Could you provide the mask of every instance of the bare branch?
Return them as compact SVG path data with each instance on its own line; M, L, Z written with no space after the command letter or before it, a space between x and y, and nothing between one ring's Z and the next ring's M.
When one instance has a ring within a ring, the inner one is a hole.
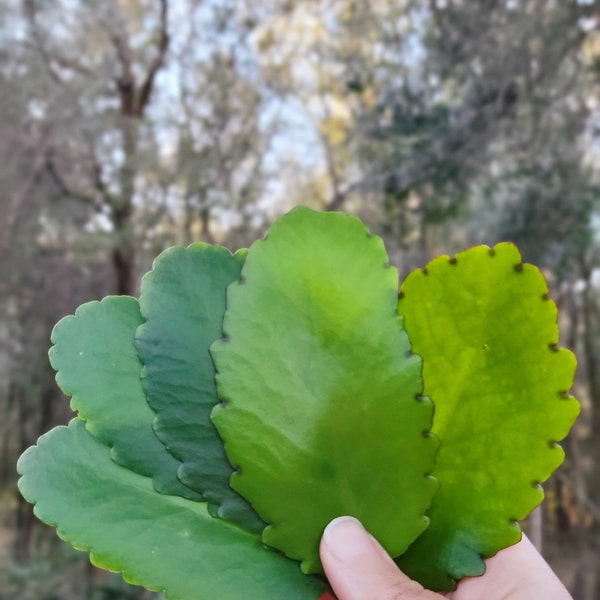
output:
M50 176L57 187L60 194L93 206L97 205L96 199L92 196L81 192L74 189L68 184L59 171L54 161L51 151L48 151L45 158L44 166L47 172Z
M121 73L116 79L116 83L121 102L121 114L129 116L135 114L135 79L132 67L132 54L128 39L124 33L116 34L114 33L110 36L116 51L117 58L121 66Z
M116 79L117 87L121 102L121 112L122 116L142 117L152 94L156 74L163 67L169 43L168 26L168 0L160 0L160 20L158 40L156 47L158 53L150 65L142 84L138 89L133 69L133 55L127 34L123 27L119 33L111 32L109 34L115 50L117 58L121 68L121 73Z
M70 70L89 77L95 76L90 70L83 65L72 58L68 58L55 49L50 52L44 42L45 36L41 31L37 18L37 14L31 3L25 3L30 7L25 11L27 20L31 28L33 44L23 41L22 45L32 48L38 52L51 78L59 85L69 87L68 83L57 69L55 65L64 69Z
M107 204L112 205L114 200L113 195L110 191L103 177L102 167L95 148L94 138L88 131L85 136L89 150L89 154L91 162L91 179L95 189L99 192L103 199Z
M7 251L12 242L12 237L17 225L21 212L22 207L26 200L31 194L45 167L45 157L46 145L44 141L39 148L33 149L33 158L29 161L30 169L28 170L27 177L13 193L8 195L9 204L0 224L2 225L3 232L0 236L0 257Z
M168 0L160 0L160 19L159 38L157 44L157 54L149 69L145 79L141 87L136 109L139 116L143 114L146 107L150 99L156 74L164 66L165 59L169 44L168 23Z

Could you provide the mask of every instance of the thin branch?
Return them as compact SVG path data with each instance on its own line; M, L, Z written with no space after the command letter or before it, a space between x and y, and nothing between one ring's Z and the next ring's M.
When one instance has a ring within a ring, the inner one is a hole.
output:
M103 178L102 167L95 149L95 145L93 136L88 131L86 135L85 135L89 150L89 155L91 158L91 178L95 188L100 194L107 204L112 205L114 200L114 196L110 191L106 183Z
M44 164L46 171L50 176L58 189L60 194L93 206L97 206L96 199L92 196L76 190L70 186L59 172L53 159L51 151L49 151L46 156Z
M121 73L116 79L116 83L121 102L121 113L124 115L133 115L135 111L135 80L132 68L132 54L128 40L124 34L115 34L113 33L111 37L121 69Z
M21 42L23 46L31 48L39 53L50 77L57 83L62 86L70 88L69 84L55 67L55 65L73 71L91 78L95 75L91 70L71 58L68 58L60 53L54 48L51 53L46 47L44 43L44 36L40 30L40 26L37 20L37 15L35 10L30 6L26 13L26 18L31 28L33 45L26 41Z
M151 95L155 78L158 71L163 67L169 44L168 23L168 4L167 0L160 0L160 20L159 39L157 45L157 55L150 66L145 79L141 87L136 109L139 116L143 114Z
M27 198L31 196L33 190L45 168L46 140L33 150L33 159L28 163L32 166L28 171L27 178L15 192L9 195L9 204L4 216L2 225L3 233L0 237L0 257L6 253L10 247L13 235L18 223L22 207Z

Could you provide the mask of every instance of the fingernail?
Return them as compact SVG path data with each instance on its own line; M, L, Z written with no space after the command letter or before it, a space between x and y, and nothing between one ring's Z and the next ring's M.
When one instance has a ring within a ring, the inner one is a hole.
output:
M372 550L373 541L370 535L356 518L349 516L343 516L334 519L328 524L323 533L323 542L327 545L329 552L341 561L351 561L361 556L366 552Z

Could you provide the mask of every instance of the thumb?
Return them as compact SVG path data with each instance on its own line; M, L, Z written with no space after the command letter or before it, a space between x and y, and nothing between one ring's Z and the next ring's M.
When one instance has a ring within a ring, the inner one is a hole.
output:
M419 584L413 581L401 572L380 544L364 528L357 519L345 516L334 519L325 529L320 546L320 557L330 584L339 600L441 600L442 596L426 590Z

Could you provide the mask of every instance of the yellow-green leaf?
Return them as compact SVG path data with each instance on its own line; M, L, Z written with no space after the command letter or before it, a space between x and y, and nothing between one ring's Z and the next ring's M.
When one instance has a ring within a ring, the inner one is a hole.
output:
M505 242L492 249L482 246L460 253L453 259L443 255L429 263L425 270L413 272L402 285L399 308L415 351L423 358L424 391L435 404L433 431L441 441L434 472L441 486L430 507L430 527L397 562L404 571L431 589L453 589L456 578L483 573L483 559L520 540L521 531L516 521L523 519L544 497L540 485L563 460L563 452L556 442L565 437L579 412L579 404L566 393L572 385L576 362L573 353L559 348L556 305L547 297L547 284L537 267L522 263L517 248Z

